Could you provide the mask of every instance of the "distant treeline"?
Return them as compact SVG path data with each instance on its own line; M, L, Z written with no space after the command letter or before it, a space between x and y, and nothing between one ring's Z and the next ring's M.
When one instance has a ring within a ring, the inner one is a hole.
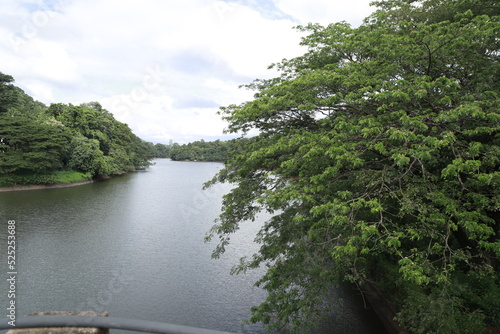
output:
M71 182L120 174L149 166L152 158L171 158L175 160L204 161L225 161L230 143L217 140L213 142L198 141L182 145L170 141L168 145L159 143L155 144L143 140L136 136L127 125L116 120L110 112L103 108L99 102L91 102L78 105L56 103L49 106L35 100L13 84L13 77L0 72L0 186L20 184Z
M169 157L173 160L178 161L205 161L224 162L226 159L231 141L227 142L218 140L212 142L208 142L201 140L182 145L176 144L176 143L171 146Z
M215 140L210 142L202 140L196 141L186 144L180 144L172 142L172 141L167 145L159 143L154 145L155 153L155 157L160 158L170 158L175 161L200 161L223 162L227 160L228 156L238 151L241 146L246 144L250 140L247 138L239 138L226 141Z

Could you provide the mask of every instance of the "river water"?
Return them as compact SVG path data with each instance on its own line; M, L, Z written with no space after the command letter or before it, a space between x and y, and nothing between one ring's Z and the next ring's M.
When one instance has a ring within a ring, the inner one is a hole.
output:
M162 158L146 171L129 174L101 182L70 188L0 193L0 250L0 273L7 276L7 226L9 220L15 220L17 244L16 314L20 316L39 311L85 311L108 312L110 316L149 320L219 330L243 333L264 333L262 326L250 324L240 325L248 317L250 307L258 304L265 298L265 293L252 285L263 273L262 268L235 276L229 275L229 270L242 256L251 255L259 247L252 241L262 221L245 224L231 240L232 244L220 259L214 260L210 256L216 242L204 243L203 238L219 213L223 194L228 192L229 185L217 185L207 190L202 190L202 185L224 166L218 163L175 162ZM336 322L321 328L321 333L384 333L372 312L363 309L361 299L353 292L343 291L345 302L332 317ZM0 286L0 306L5 314L10 300L7 295L8 286L4 279L4 287ZM111 333L126 333L114 329Z

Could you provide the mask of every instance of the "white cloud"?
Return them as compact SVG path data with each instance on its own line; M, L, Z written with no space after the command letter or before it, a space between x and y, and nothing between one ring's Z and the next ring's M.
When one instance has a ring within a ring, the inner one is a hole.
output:
M36 93L31 95L33 99L41 101L46 101L55 102L52 89L47 85L38 81L34 82L26 82L24 85L28 90Z
M323 25L342 21L346 21L355 26L361 25L363 19L369 15L374 9L368 6L371 1L363 0L310 0L306 1L302 0L273 0L276 6L285 13L297 19L303 25L310 23L319 23Z
M253 93L237 87L254 79L274 76L275 72L267 70L267 66L284 58L291 58L304 52L299 46L300 33L291 28L298 23L319 22L364 17L367 0L351 0L348 6L342 1L298 0L240 0L236 1L196 0L172 1L148 0L1 0L0 5L0 57L2 64L0 71L14 76L17 84L29 94L45 103L58 102L77 104L83 102L98 101L119 120L128 124L139 137L149 141L166 143L171 139L180 143L203 138L221 137L225 125L216 113L219 105L238 104L251 98Z
M72 85L81 82L82 78L80 73L78 64L59 43L52 42L35 39L29 44L30 48L25 53L25 58L24 63L29 73L35 77L48 81L52 81L59 84Z

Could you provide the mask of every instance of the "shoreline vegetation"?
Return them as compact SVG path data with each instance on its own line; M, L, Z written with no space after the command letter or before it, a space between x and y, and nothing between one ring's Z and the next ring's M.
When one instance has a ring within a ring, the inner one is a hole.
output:
M91 181L93 176L89 173L84 173L72 171L44 171L46 172L35 174L28 173L17 175L0 175L0 188L25 186L40 185L46 185L67 184Z
M128 125L115 119L112 113L102 107L99 102L89 102L78 105L57 103L53 103L49 106L37 101L13 84L14 77L0 72L0 187L15 186L23 186L31 184L65 184L103 178L145 168L151 165L151 159L158 157L166 157L168 146L146 142L134 134Z
M12 175L10 176L0 175L0 192L23 191L29 190L52 189L73 187L106 180L115 177L121 176L128 173L134 172L145 171L148 167L138 167L136 170L119 173L111 175L94 178L88 173L82 173L71 171L56 171L52 173L46 173L38 175L34 174L26 175ZM219 160L199 160L186 158L182 160L171 160L181 162L223 162ZM152 164L154 164L154 161L161 158L154 158Z
M48 106L35 100L18 87L13 84L14 80L12 76L0 72L0 187L12 187L34 185L66 184L94 179L100 179L133 171L146 169L154 158L170 158L175 161L215 161L222 162L226 159L231 143L222 141L206 142L202 140L182 145L170 141L168 145L157 143L146 142L134 134L127 124L117 121L111 112L103 108L99 102L89 102L78 105L53 103Z
M56 171L51 173L46 173L38 175L34 174L33 175L11 176L8 177L0 176L0 192L22 191L48 189L66 188L84 185L105 180L114 177L120 176L126 173L118 173L114 175L104 177L94 178L89 174L70 171Z
M227 141L222 141L218 140L210 142L207 142L203 140L193 142L186 144L180 145L176 143L171 145L168 156L174 161L210 162L224 162L232 148L235 146L236 140Z

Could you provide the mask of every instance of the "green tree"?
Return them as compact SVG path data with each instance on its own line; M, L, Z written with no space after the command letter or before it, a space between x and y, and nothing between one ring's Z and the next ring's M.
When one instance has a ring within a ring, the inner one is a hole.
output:
M41 124L23 117L0 116L0 171L7 174L14 173L37 172L45 170L57 169L62 168L68 155L69 141L70 136L64 127Z
M278 78L255 81L246 87L256 90L255 100L221 108L222 117L229 123L228 131L234 133L258 129L259 135L248 140L230 155L225 167L207 186L217 182L231 182L236 186L224 197L222 214L207 238L218 235L220 241L213 254L220 257L241 222L254 219L263 210L273 214L258 233L261 250L235 268L234 273L266 264L268 271L257 283L269 292L266 301L253 309L252 321L260 321L275 328L289 327L293 331L302 332L302 326L315 320L329 287L339 279L347 279L360 285L372 280L381 287L398 286L390 291L400 310L399 322L416 333L481 333L486 325L497 326L500 307L498 300L487 305L479 301L489 295L500 296L498 272L500 249L500 82L498 5L489 7L478 1L424 0L392 0L378 3L381 8L356 29L344 22L323 27L314 23L299 29L310 34L301 41L309 50L302 56L273 65L282 73ZM481 285L475 299L463 292Z
M69 167L77 171L86 173L90 173L93 175L110 175L110 167L109 167L103 153L99 148L99 141L95 139L89 139L85 137L74 137L71 143L71 151L69 163Z
M158 158L169 158L170 156L171 145L167 145L159 143L158 143L154 145L155 147L155 157Z
M0 113L4 113L4 112L8 111L9 107L14 106L16 101L16 97L15 86L11 85L14 81L12 76L4 74L0 71Z
M118 121L98 102L83 103L79 106L60 104L52 104L48 107L32 98L19 88L13 85L13 77L0 72L0 174L46 174L63 169L73 169L97 176L113 175L144 168L150 165L149 160L155 156L156 152L155 146L138 138L127 125Z
M79 106L59 104L53 104L47 109L46 114L70 129L79 143L85 144L81 149L88 153L94 150L89 148L90 142L99 144L99 151L103 154L103 159L98 159L101 167L92 166L88 168L98 171L98 175L105 175L116 174L131 171L137 168L143 168L150 165L149 159L153 158L155 150L152 143L147 143L136 136L127 125L116 120L111 113L106 110L97 102L91 102L87 103L83 103ZM73 163L71 166L78 166L83 161L78 158L78 162ZM80 137L84 137L90 140L96 140L89 142L83 142Z
M187 144L181 145L176 144L170 147L170 158L175 161L185 160L194 161L213 161L222 162L226 159L229 143L218 140L211 142L206 142L202 139L203 140L192 142Z
M31 120L36 120L42 122L47 120L45 117L45 111L47 108L43 103L34 100L31 96L27 95L24 91L17 87L11 85L9 93L11 100L11 102L4 115L15 117L25 117Z

